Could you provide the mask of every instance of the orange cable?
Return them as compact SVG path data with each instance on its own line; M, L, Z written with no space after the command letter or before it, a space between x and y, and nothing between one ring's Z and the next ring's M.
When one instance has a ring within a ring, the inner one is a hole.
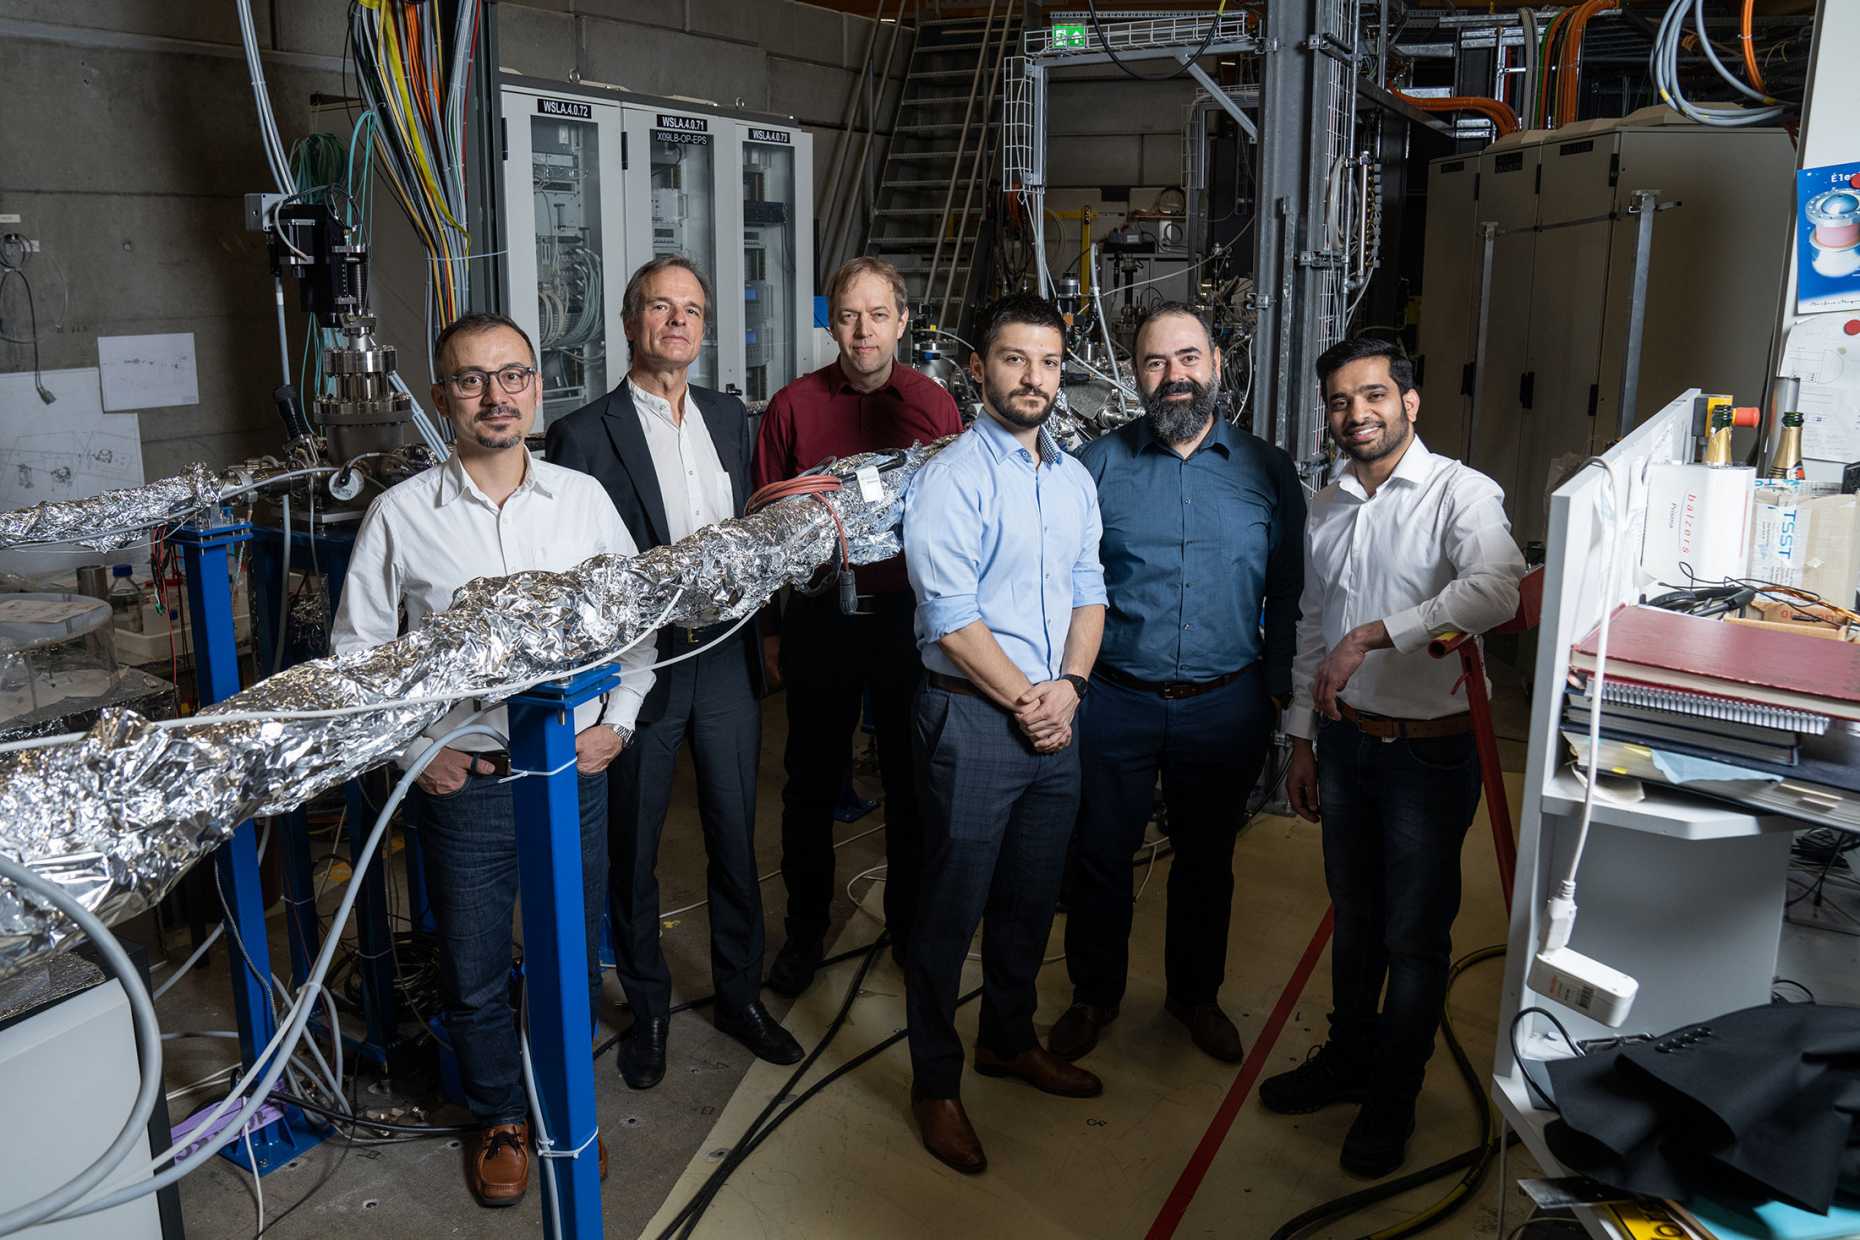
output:
M1741 42L1743 57L1750 84L1759 91L1767 92L1754 50L1753 35L1753 27L1755 0L1743 0L1741 20Z

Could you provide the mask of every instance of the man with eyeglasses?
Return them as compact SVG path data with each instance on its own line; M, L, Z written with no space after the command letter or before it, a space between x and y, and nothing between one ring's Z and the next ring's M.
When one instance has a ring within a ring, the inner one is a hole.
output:
M455 433L454 453L447 461L391 488L373 504L359 528L330 642L339 657L398 637L402 610L410 632L450 606L456 590L473 579L535 570L564 571L598 554L635 555L637 545L601 486L581 474L532 458L523 443L541 400L534 351L526 334L505 316L473 313L449 325L436 341L432 399ZM518 888L516 833L508 751L492 738L470 735L442 749L417 779L407 803L424 849L428 886L440 941L441 1015L478 1131L467 1150L467 1185L482 1206L512 1206L522 1199L530 1176L528 1114L509 984L512 956L512 919ZM654 684L652 644L642 642L620 657L621 685L605 698L576 708L576 765L580 776L583 888L591 1011L599 1011L598 937L607 879L608 766L632 738L640 705ZM396 760L405 768L444 734L478 713L476 702L465 702L434 725ZM483 717L491 729L507 730L502 707ZM607 1162L604 1142L598 1153L603 1177Z
M617 1053L619 1070L631 1089L652 1089L665 1074L672 981L659 941L660 907L656 863L680 748L689 740L695 765L699 815L708 859L707 884L715 1026L770 1063L793 1064L803 1050L761 1004L765 930L753 843L763 670L754 624L661 629L657 656L665 665L639 714L639 736L620 761L621 783L611 813L612 900L618 973L634 1017ZM700 528L743 514L751 449L746 411L740 399L688 383L688 370L699 356L712 299L707 281L687 258L669 254L646 263L629 279L621 307L631 366L625 379L608 396L549 425L545 448L550 461L591 474L604 486L640 546L650 548L678 541Z

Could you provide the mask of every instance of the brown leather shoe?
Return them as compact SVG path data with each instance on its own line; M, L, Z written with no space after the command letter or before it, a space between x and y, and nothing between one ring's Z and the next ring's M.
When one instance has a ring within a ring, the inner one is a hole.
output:
M530 1175L530 1134L527 1122L484 1127L468 1145L466 1175L468 1186L479 1204L486 1207L505 1207L517 1205L526 1193Z
M1015 1078L1023 1081L1044 1092L1062 1097L1083 1098L1099 1096L1103 1091L1102 1080L1092 1073L1067 1063L1036 1043L1031 1049L1011 1059L1002 1059L980 1045L976 1046L974 1066L977 1073L986 1076Z
M1224 1062L1239 1063L1245 1059L1245 1048L1237 1028L1216 1003L1190 1004L1167 998L1164 1009L1186 1026L1195 1045L1209 1055Z
M608 1149L603 1139L597 1138L598 1158L598 1173L600 1182L604 1183L607 1178L609 1161L608 1156Z
M959 1099L935 1099L912 1096L912 1113L919 1127L924 1148L942 1163L963 1174L978 1174L986 1169L987 1159L979 1139Z
M1116 1007L1107 1008L1075 1002L1055 1023L1049 1035L1048 1048L1052 1054L1065 1061L1077 1060L1095 1048L1102 1030L1119 1015Z

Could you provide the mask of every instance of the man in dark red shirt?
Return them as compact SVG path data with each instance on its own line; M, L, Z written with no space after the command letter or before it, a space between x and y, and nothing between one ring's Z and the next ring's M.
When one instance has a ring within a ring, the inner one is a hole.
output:
M782 871L788 895L785 944L768 971L768 984L783 995L800 995L809 985L822 957L834 889L833 809L850 760L851 744L868 684L874 699L876 739L885 804L888 866L883 905L894 951L901 958L915 917L921 844L910 735L910 704L922 671L913 630L915 602L901 557L857 569L857 614L843 615L835 589L810 599L794 591L779 617L769 608L763 647L771 683L786 687L788 722L782 831ZM841 348L838 360L785 386L773 397L763 417L751 465L756 488L795 476L828 458L926 443L963 430L958 409L946 389L895 360L908 322L906 285L895 268L881 259L853 258L836 272L828 287L831 332Z

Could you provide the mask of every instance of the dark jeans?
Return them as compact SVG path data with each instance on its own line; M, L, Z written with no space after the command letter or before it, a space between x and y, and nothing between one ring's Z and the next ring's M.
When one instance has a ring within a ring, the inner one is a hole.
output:
M1228 932L1234 888L1232 854L1249 792L1265 761L1273 715L1257 663L1234 681L1197 697L1172 700L1095 678L1078 725L1082 770L1081 808L1071 851L1065 947L1076 1002L1115 1009L1124 995L1133 911L1133 860L1143 838L1160 769L1173 857L1169 872L1165 967L1168 995L1187 1004L1214 1003L1225 975Z
M614 936L619 978L636 1019L668 1017L672 983L660 942L660 903L656 867L679 751L689 739L695 768L699 816L708 860L707 889L713 983L720 1005L737 1011L758 1000L762 981L764 926L753 839L756 775L760 744L760 708L750 684L745 654L736 640L658 671L667 689L665 713L653 722L640 722L634 740L614 763L615 787L610 815Z
M1003 1057L1013 1057L1035 1047L1036 983L1050 932L1079 796L1079 750L1076 743L1055 754L1035 754L1010 715L986 700L925 686L917 697L912 726L925 842L919 912L906 962L908 1030L916 1094L932 1098L958 1097L965 1053L953 1023L963 965L977 926L987 917L982 947L983 989L978 1044Z
M790 940L817 941L826 935L835 888L834 806L845 776L867 685L873 692L878 757L884 797L887 873L884 895L885 916L894 944L902 946L915 919L922 841L910 739L911 705L922 670L913 632L915 598L908 593L877 596L875 615L847 616L839 612L835 593L812 599L795 596L783 618L781 665L789 727L785 753L787 780L783 790L782 871L788 897L786 928Z
M1376 1089L1409 1101L1419 1093L1440 1017L1450 963L1452 926L1461 902L1461 846L1481 800L1481 772L1473 735L1386 742L1366 735L1348 721L1322 721L1317 744L1325 873L1335 911L1331 1040L1343 1055L1374 1071Z
M470 775L459 792L435 797L416 787L408 794L427 866L429 894L437 928L442 1022L459 1065L466 1101L476 1123L490 1125L527 1121L529 1109L522 1082L519 1037L510 1001L514 913L519 884L512 785L489 776ZM579 777L584 906L592 1013L598 1010L601 983L599 931L607 880L607 774Z

